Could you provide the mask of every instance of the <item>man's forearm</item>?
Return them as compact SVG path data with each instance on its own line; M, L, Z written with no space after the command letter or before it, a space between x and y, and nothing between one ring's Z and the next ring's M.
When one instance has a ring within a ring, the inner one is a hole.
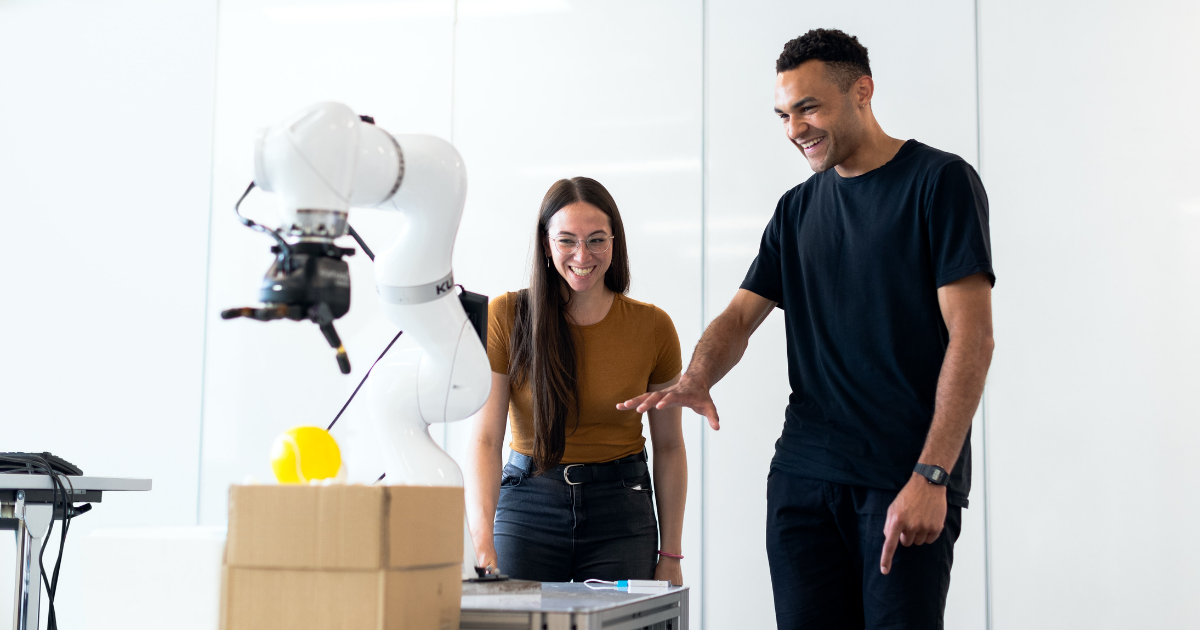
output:
M685 373L689 378L698 379L709 389L723 378L741 359L747 347L750 334L753 330L727 310L717 317L708 327L697 344L688 367Z
M945 356L938 380L933 421L920 457L920 463L937 465L950 472L957 461L981 398L994 344L990 333L980 332L971 334L961 333L952 337Z
M694 350L690 365L675 384L660 390L651 391L617 404L617 408L622 410L635 409L640 413L655 409L686 407L706 418L710 426L715 430L720 428L719 416L709 391L741 358L748 344L748 339L777 304L747 290L739 289L729 306L708 326Z

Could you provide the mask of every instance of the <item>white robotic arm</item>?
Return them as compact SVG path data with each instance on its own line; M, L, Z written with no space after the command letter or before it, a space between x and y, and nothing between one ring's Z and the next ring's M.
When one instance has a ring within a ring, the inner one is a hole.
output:
M376 207L398 211L405 219L395 242L374 260L378 297L386 317L405 333L399 342L374 369L370 387L372 415L383 446L387 481L396 484L461 486L464 480L455 462L428 437L427 423L462 420L481 408L490 391L490 366L480 337L464 311L455 288L450 261L466 195L466 172L460 156L451 144L429 135L390 135L339 103L320 103L261 133L255 145L255 184L280 197L283 233L301 243L328 244L347 233L349 207ZM270 271L263 290L263 301L271 305L271 281ZM321 282L319 269L311 282Z

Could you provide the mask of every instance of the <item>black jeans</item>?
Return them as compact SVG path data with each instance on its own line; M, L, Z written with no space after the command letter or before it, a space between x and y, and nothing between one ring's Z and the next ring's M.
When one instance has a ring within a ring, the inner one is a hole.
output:
M538 477L530 474L529 458L514 452L503 472L494 528L494 542L500 571L514 578L550 582L581 581L594 578L606 580L653 579L657 562L658 532L649 471L636 477L569 485L564 478L562 465ZM640 456L617 460L624 463Z
M883 531L887 510L898 492L838 484L794 475L773 468L768 477L767 547L778 627L782 630L805 629L837 630L888 629L941 630L953 558L953 546L961 531L961 507L948 506L943 532L933 543L917 546L897 546L890 575L880 574L880 559L885 538Z

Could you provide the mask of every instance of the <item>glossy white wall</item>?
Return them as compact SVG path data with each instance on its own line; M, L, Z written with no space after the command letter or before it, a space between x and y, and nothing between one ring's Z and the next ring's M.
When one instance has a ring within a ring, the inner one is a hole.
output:
M785 42L813 28L838 28L857 36L870 52L876 88L873 108L885 131L898 138L913 138L976 162L975 42L972 5L964 2L926 0L918 3L859 2L841 3L711 0L707 1L705 318L710 321L730 302L758 250L759 240L780 196L812 174L799 152L787 142L773 109L774 63ZM766 478L789 394L782 312L775 311L754 336L743 360L714 390L714 400L721 411L722 431L708 435L705 462L706 628L774 627L774 610L765 548ZM975 485L957 546L946 625L955 628L985 628L982 432L976 431Z
M554 180L581 175L596 178L612 192L625 222L633 278L630 297L658 305L671 315L680 336L686 362L700 330L700 226L701 6L697 0L650 2L579 1L547 3L522 13L476 15L460 10L457 34L454 139L471 172L471 189L455 255L456 276L464 285L493 296L527 286L533 231L541 199ZM699 503L699 421L688 412L684 423L692 473L684 538L685 581L697 589L700 581ZM469 423L446 425L448 449L461 459Z
M491 296L524 283L531 215L547 185L560 176L591 174L613 189L630 231L635 297L660 304L674 316L687 356L700 330L700 289L707 320L722 309L740 282L779 194L808 176L807 165L784 140L772 111L773 62L783 42L814 26L835 26L859 35L872 51L879 93L874 106L887 131L976 159L974 26L969 2L645 2L457 0L442 0L359 3L225 0L217 50L217 1L117 2L0 3L0 200L15 235L3 253L14 298L2 321L13 334L4 369L3 449L53 450L95 473L154 477L154 493L110 496L75 527L73 537L98 526L187 524L197 519L197 475L201 476L202 522L223 524L225 486L250 474L268 478L266 451L274 435L289 425L326 422L393 332L374 306L370 263L361 255L351 260L357 300L341 328L356 371L349 379L338 374L329 349L311 324L219 321L219 309L252 303L270 242L236 224L229 209L249 180L252 133L316 99L341 99L390 130L432 133L455 141L467 159L472 189L455 262L460 282ZM1194 185L1200 134L1195 121L1198 8L1185 2L1067 6L980 0L983 177L991 198L998 285L995 296L997 348L988 401L995 628L1197 626L1200 551L1189 528L1197 520L1196 383L1200 198ZM706 560L699 552L700 423L687 417L692 483L685 547L688 583L698 586L701 561L707 567L706 628L771 627L773 618L763 541L765 475L788 391L781 314L775 313L754 338L743 362L716 391L725 428L706 435ZM977 459L976 484L956 560L947 627L983 626L982 462ZM376 471L357 404L336 429L362 480ZM67 552L61 593L63 625L84 626L80 560ZM389 241L395 222L381 211L362 211L351 220L377 249ZM706 141L704 279L700 279L701 130ZM466 422L434 434L461 457ZM273 199L256 193L245 206L253 217L272 217ZM203 461L198 456L202 375L205 379ZM11 566L11 545L0 545L0 566ZM0 593L10 592L12 573L0 571ZM80 281L79 268L108 272ZM207 318L207 371L201 372Z
M236 2L222 4L214 166L214 203L201 519L208 524L224 521L225 487L249 474L269 479L266 452L275 434L291 425L326 423L394 331L378 316L369 264L361 256L351 260L355 300L350 314L338 323L356 370L350 379L338 375L330 352L313 325L218 320L218 309L252 302L256 283L269 262L268 240L239 226L227 210L251 178L250 153L254 128L274 122L306 103L323 99L342 100L392 131L424 131L452 140L463 155L469 172L468 202L455 254L456 281L491 297L526 284L530 237L539 203L549 185L559 178L587 174L606 184L618 202L626 224L634 279L631 297L661 305L674 319L687 353L699 335L701 30L699 2L507 2L460 0L443 3L400 2L359 5ZM357 400L335 430L359 481L375 478ZM685 543L687 581L699 584L699 479L696 475ZM388 241L389 218L381 211L355 211L350 220L377 249ZM462 462L470 422L434 427L434 435ZM251 196L244 207L250 216L272 217L270 196ZM698 458L699 423L689 417L687 435Z
M220 309L255 303L258 283L271 261L270 239L245 228L234 219L231 207L253 177L253 141L256 130L275 123L310 103L328 100L342 101L359 113L373 115L380 126L394 133L428 133L449 139L454 0L419 0L355 5L244 0L221 3L213 171L213 200L200 521L208 525L225 523L227 486L249 475L271 481L268 452L275 435L294 425L327 425L396 331L377 306L371 262L361 251L350 260L353 289L351 312L336 324L352 363L352 375L339 374L332 351L313 323L305 322L222 321ZM370 433L365 397L356 399L333 431L341 443L352 481L372 481L383 471ZM398 217L381 210L355 210L349 219L373 250L380 251L395 237ZM278 222L274 196L255 191L243 206L244 213L271 226ZM348 237L344 245L358 248Z
M62 627L84 627L87 615L80 542L93 528L127 524L184 525L195 521L214 59L216 0L163 2L125 0L109 2L0 2L0 206L5 213L6 239L0 261L8 273L0 324L8 333L4 360L0 365L0 451L53 451L93 475L153 477L154 491L147 493L106 493L103 503L74 523L63 560L57 608ZM0 620L12 619L13 539L6 531L0 542Z
M995 295L996 350L988 397L992 462L994 629L1078 628L1200 628L1200 545L1194 532L1200 518L1199 399L1200 303L1200 207L1196 69L1200 64L1200 9L1195 2L1094 3L1086 6L985 0L980 2L983 176L992 200L993 242L999 278Z

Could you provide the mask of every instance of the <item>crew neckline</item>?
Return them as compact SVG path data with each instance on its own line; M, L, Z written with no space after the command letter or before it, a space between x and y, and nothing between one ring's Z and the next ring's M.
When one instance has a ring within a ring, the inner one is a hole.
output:
M879 173L907 156L915 147L919 142L911 138L906 141L890 159L882 165L858 176L852 177L844 177L837 173L835 168L829 169L838 184L853 185L872 179Z
M586 325L581 325L573 323L570 323L571 326L581 329L591 329L601 325L608 321L614 312L617 301L625 297L620 293L614 291L614 297L607 312L602 319L592 324Z

